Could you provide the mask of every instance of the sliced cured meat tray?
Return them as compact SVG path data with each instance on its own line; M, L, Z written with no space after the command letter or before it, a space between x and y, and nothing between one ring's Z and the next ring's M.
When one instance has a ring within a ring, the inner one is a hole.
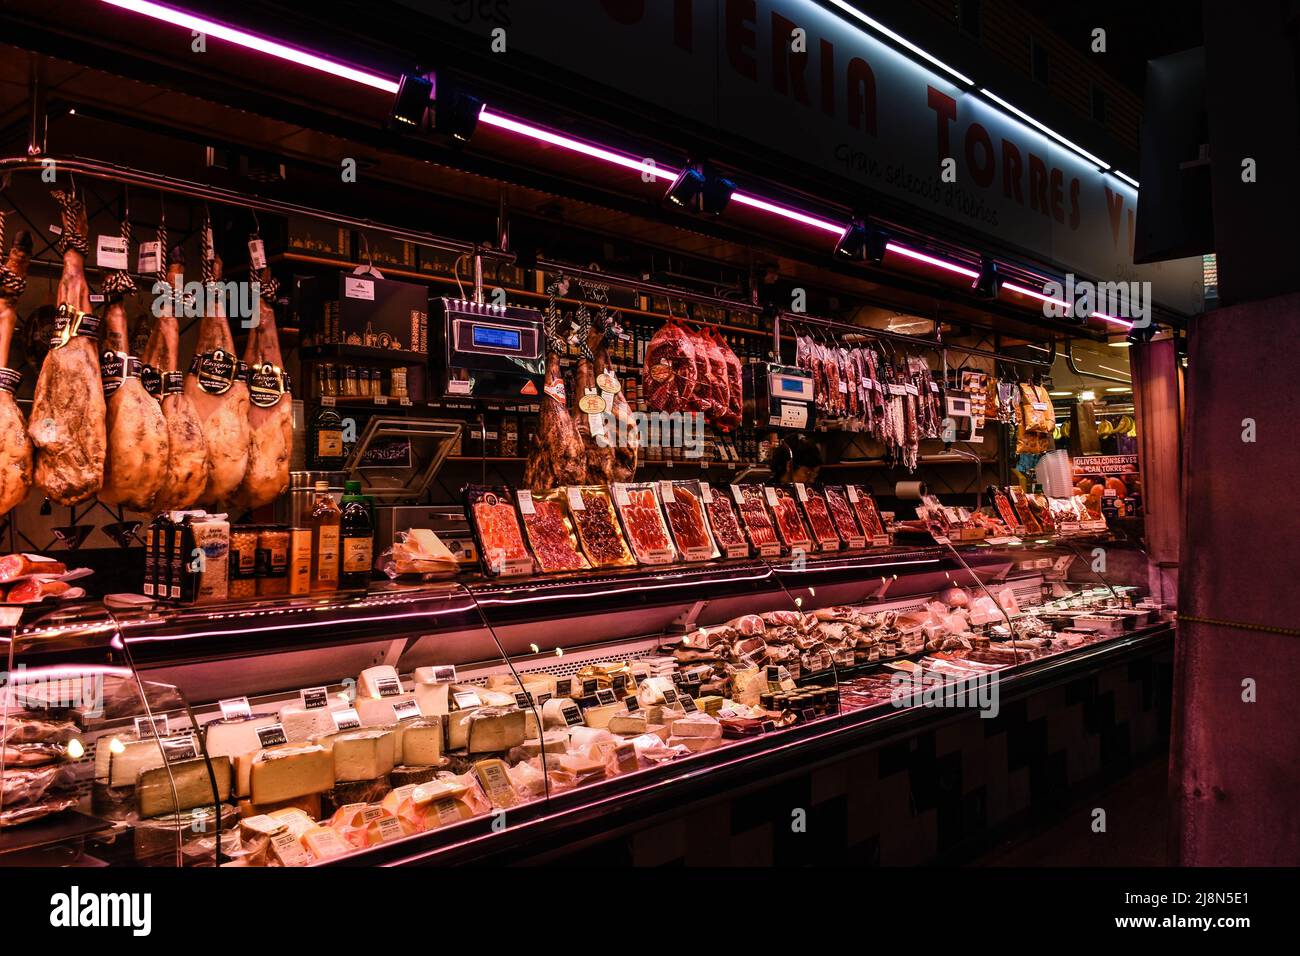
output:
M615 507L618 511L624 531L639 564L670 564L677 558L653 483L615 483L612 488Z
M470 485L464 490L467 515L476 540L485 574L490 576L531 574L534 569L532 559L525 542L513 498L509 490L502 486L480 486Z
M839 534L849 548L862 548L865 544L865 535L856 518L846 490L844 486L824 486L822 490L832 519Z
M541 573L586 570L591 569L591 564L579 550L577 539L570 521L563 490L531 491L522 489L517 492L519 510L531 550Z
M750 549L741 526L739 516L731 497L722 489L713 489L707 482L700 482L701 495L715 542L720 552L729 558L749 557Z
M678 553L682 560L690 562L716 559L719 555L709 528L705 513L701 483L695 480L661 481L659 491L664 510Z
M623 537L608 487L593 486L569 486L565 489L569 510L582 550L594 568L607 568L633 566L636 562Z
M779 537L784 548L789 551L797 549L808 551L812 549L812 539L800 511L793 489L766 487L764 491L768 505L771 509Z
M830 512L829 506L823 492L814 486L796 483L793 487L814 542L819 551L838 551L841 546L841 541Z
M861 485L850 484L846 486L845 492L849 502L860 525L869 543L872 538L886 534L884 524L873 497L867 489Z
M781 546L776 529L767 505L763 485L731 485L732 495L751 544L760 555L766 557L776 556L780 554Z

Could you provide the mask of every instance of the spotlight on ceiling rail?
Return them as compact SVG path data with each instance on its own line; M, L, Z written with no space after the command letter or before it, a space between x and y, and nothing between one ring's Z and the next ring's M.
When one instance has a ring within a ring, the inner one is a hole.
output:
M878 227L868 224L862 219L858 218L850 222L837 242L833 254L837 260L852 262L868 262L878 265L883 261L887 250L888 236L886 232Z
M711 171L703 164L687 165L680 171L665 195L667 202L677 207L716 217L727 207L736 188L734 182Z
M1150 342L1156 334L1157 328L1155 322L1149 322L1144 325L1134 325L1127 333L1127 341L1132 345L1138 345Z
M475 131L483 105L482 99L473 95L456 77L445 75L405 73L401 76L390 112L390 121L393 126L410 130L430 130L466 143Z
M1002 276L996 262L985 257L981 262L979 277L974 282L974 291L979 298L993 300L998 297L1002 283Z

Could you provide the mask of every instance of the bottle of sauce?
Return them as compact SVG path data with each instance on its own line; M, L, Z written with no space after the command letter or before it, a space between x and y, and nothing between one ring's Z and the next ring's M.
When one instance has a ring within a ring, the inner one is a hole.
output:
M340 522L341 536L341 570L339 584L343 589L365 589L369 584L373 559L374 531L369 505L361 492L360 481L346 481Z
M343 434L343 421L334 407L320 406L312 419L309 435L309 460L313 470L328 471L341 470L347 457Z
M329 491L327 481L318 481L315 485L316 495L309 522L312 532L311 592L316 593L336 590L339 586L341 513Z

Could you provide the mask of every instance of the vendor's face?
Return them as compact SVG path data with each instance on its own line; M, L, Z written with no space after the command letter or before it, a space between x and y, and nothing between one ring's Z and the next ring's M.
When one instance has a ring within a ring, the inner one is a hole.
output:
M801 466L793 468L793 474L792 481L796 483L806 484L810 484L815 482L819 474L820 467L807 467Z

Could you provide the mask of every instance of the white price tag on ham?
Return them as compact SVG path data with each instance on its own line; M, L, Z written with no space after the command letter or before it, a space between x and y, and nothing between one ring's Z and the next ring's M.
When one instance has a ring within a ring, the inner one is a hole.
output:
M257 270L266 268L267 263L263 241L259 238L249 240L248 244L250 268Z
M144 274L158 273L161 267L161 244L157 241L141 243L139 247L137 272Z
M621 483L615 483L613 486L613 492L615 503L618 507L626 507L630 504L630 500L625 485Z
M569 486L566 490L569 506L572 511L585 511L585 505L579 488L575 486Z
M129 270L128 251L128 243L126 237L98 235L97 239L96 252L96 265L101 268L115 270Z
M520 489L517 494L520 512L524 515L535 515L535 508L530 490L526 490Z

